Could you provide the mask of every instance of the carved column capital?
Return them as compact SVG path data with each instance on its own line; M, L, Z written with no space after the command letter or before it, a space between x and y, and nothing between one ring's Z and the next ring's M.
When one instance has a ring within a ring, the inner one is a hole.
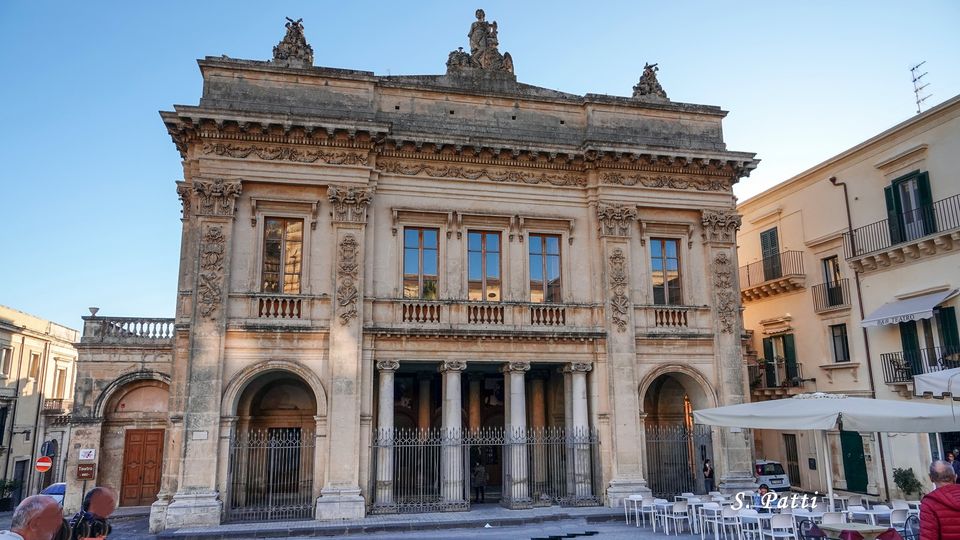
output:
M456 372L461 372L465 370L468 364L465 361L453 360L451 361L444 361L437 370L442 373L449 371Z
M601 236L625 237L630 237L633 229L634 222L637 218L637 209L617 203L600 203L597 208L597 212L600 223L600 232Z
M529 362L511 362L504 364L501 368L501 372L506 373L523 373L529 371L531 366Z
M232 217L235 212L235 203L242 190L241 180L226 181L222 179L206 180L193 180L192 190L197 199L195 210L197 215L206 216L219 216Z
M372 199L373 191L365 188L330 185L328 189L328 197L333 206L332 218L334 222L349 223L366 223L367 209Z
M592 371L593 365L590 363L575 362L567 365L563 367L563 372L566 373L578 373L576 372L584 373Z
M376 362L376 366L378 371L385 372L392 372L398 370L400 366L399 362L395 360L381 360Z
M714 210L706 209L702 211L701 223L704 229L703 234L704 240L708 242L723 243L735 243L736 239L736 231L740 228L741 222L741 216L734 210Z

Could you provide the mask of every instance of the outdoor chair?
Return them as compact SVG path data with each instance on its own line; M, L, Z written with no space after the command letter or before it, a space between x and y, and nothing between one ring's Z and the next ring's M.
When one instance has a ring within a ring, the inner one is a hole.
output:
M657 522L661 521L663 526L666 527L666 522L664 518L664 514L660 513L662 512L663 505L668 503L669 501L665 499L661 498L655 498L652 503L653 505L653 519L652 523L653 531L656 532Z
M700 514L700 525L701 537L704 538L709 524L711 528L715 533L719 530L722 523L722 511L720 505L714 502L707 502L701 507Z
M744 539L749 538L753 540L757 540L760 538L761 524L758 515L758 510L745 508L738 511L739 522L738 526L739 538Z
M871 510L871 511L879 513L873 516L875 523L879 524L881 520L886 521L890 520L891 514L891 509L889 506L881 504L875 504ZM881 514L886 513L886 516Z
M691 492L683 492L679 495L675 496L675 499L684 498L684 499L695 496L695 494Z
M909 504L905 500L901 499L895 499L891 501L891 508L895 510L901 509L905 510L909 510L910 508Z
M817 512L822 512L826 513L831 511L830 506L829 500L821 499L815 506L813 510Z
M839 512L827 512L823 514L821 522L823 524L829 524L846 523L846 514Z
M847 512L850 517L850 521L853 522L861 521L865 523L869 522L870 518L868 514L864 513L867 511L865 507L861 505L850 505Z
M906 520L903 529L902 537L906 540L919 540L920 536L920 526L919 517L915 515L910 515Z
M728 529L732 529L733 537L736 538L736 533L740 524L738 513L729 506L724 506L721 510L721 525L723 532L723 537L727 539L727 533Z
M813 521L808 519L803 519L798 526L798 534L799 540L814 540L826 537L825 533Z
M638 527L639 525L639 506L643 499L643 495L635 494L624 498L623 500L625 517L626 524L630 524L630 517L628 511L628 506L632 506L633 511Z
M903 529L905 527L907 519L909 515L909 509L893 509L890 515L890 527Z
M654 503L655 499L648 497L642 500L640 504L639 513L640 517L643 521L645 527L647 523L647 515L649 515L651 525L655 520L655 513L656 509Z
M701 499L695 496L687 499L688 509L687 508L688 520L688 525L692 533L695 531L694 525L695 521L698 525L699 523L698 508L695 506L691 506L692 503L701 503Z
M770 528L762 530L762 537L774 539L781 538L794 538L796 533L793 518L791 515L778 514L773 516L770 520Z
M673 522L674 531L678 536L683 529L683 523L689 520L687 509L688 505L686 501L674 502L672 506L664 515L664 529L667 535L670 535L669 523Z

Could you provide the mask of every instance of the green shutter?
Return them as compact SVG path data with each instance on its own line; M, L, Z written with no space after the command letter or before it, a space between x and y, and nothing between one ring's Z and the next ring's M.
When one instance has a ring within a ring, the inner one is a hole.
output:
M765 281L778 278L782 276L779 254L779 246L777 232L777 228L775 227L760 233L761 246L761 251L763 259L764 279Z
M785 334L783 337L783 345L785 358L786 374L787 378L791 380L799 376L794 337L792 334Z
M937 319L942 345L944 349L943 355L951 355L960 352L960 333L958 333L958 328L956 316L956 311L954 307L947 307L945 308L939 308L937 312Z
M884 187L884 193L888 219L888 224L891 244L897 244L903 241L902 230L899 207L899 201L894 187L892 184L891 186Z
M916 321L904 322L899 323L901 342L903 351L903 358L906 364L911 370L912 374L915 375L923 373Z
M769 387L773 387L777 386L774 350L772 338L764 338L762 342L764 355L765 364L766 386Z
M936 223L931 190L929 179L929 175L926 171L918 175L917 180L918 192L921 216L924 228L924 235L933 234L936 230Z

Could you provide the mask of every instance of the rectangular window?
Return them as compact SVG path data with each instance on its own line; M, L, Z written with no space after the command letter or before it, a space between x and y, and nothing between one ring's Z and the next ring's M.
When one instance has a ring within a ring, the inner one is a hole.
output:
M31 353L28 372L28 376L35 379L39 376L40 360L40 354L36 353Z
M303 251L303 219L272 218L265 218L262 275L262 284L261 291L268 293L299 294L301 290L301 276Z
M839 282L841 278L840 264L839 263L838 256L831 256L822 259L822 263L824 278L824 282L828 284L835 284Z
M472 301L486 301L495 302L501 299L500 233L492 232L470 231L468 235L468 298Z
M679 255L679 241L675 239L663 239L654 238L650 239L651 250L653 297L654 305L682 305L681 290L681 279Z
M903 177L894 180L891 185L884 188L885 201L888 214L888 221L891 243L895 244L905 241L916 239L936 231L936 217L933 209L931 191L928 173L916 171Z
M779 254L780 253L777 228L774 227L760 233L761 245L761 252L763 260L764 281L780 278L782 274L781 260Z
M439 230L434 228L406 227L404 231L403 280L403 297L430 300L438 299L438 244Z
M529 239L530 274L530 301L537 303L562 303L560 261L560 235L530 234Z
M54 387L54 398L61 399L65 398L67 372L67 368L57 368L55 376Z
M10 373L11 362L12 356L12 348L2 348L0 351L0 375L8 376Z
M847 362L850 360L846 324L839 324L829 326L831 337L834 362Z

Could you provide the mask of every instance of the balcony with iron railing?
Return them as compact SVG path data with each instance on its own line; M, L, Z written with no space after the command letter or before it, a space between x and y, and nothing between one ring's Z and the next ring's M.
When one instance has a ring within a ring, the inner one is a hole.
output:
M936 372L948 369L960 367L960 348L952 347L935 347L908 351L902 351L881 354L880 358L886 384L901 385L913 382L913 378L917 375Z
M850 301L849 280L845 278L832 282L821 283L810 288L813 297L815 310L818 314L841 309L850 309Z
M787 396L802 392L802 386L805 381L802 374L802 365L796 362L788 362L782 357L775 357L771 360L759 359L747 363L748 380L753 398L767 398Z
M856 271L868 271L897 264L951 250L960 245L960 194L909 211L892 215L886 219L860 227L844 234L845 257Z
M739 271L740 285L742 300L746 302L796 290L804 287L806 278L803 267L803 253L799 251L792 251L788 250L747 265L740 267Z

